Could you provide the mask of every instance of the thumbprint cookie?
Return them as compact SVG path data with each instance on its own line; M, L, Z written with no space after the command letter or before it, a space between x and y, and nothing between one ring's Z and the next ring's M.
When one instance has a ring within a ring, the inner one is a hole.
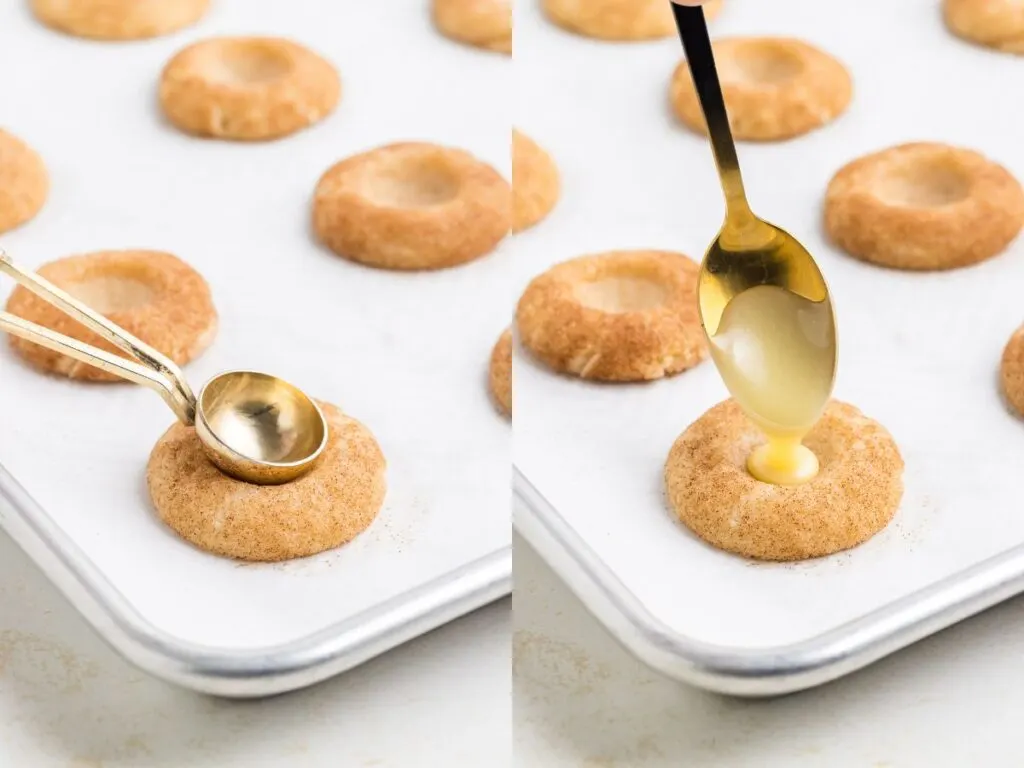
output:
M430 143L412 142L387 145L343 159L323 173L315 189L312 215L314 231L319 240L338 255L363 264L391 270L426 270L450 267L472 261L492 251L510 230L512 188L496 169L467 152Z
M162 109L169 121L180 130L191 135L241 141L271 140L289 135L320 121L334 111L341 97L341 80L334 66L316 53L292 41L270 37L220 37L201 41L188 46L170 59L160 77L159 98Z
M41 266L38 274L179 364L184 365L202 354L212 342L218 326L218 318L207 282L193 269L170 253L138 250L98 251L64 258ZM19 317L96 347L125 357L120 350L24 287L17 286L6 305L7 311ZM97 382L121 382L122 378L12 335L10 339L13 348L25 361L40 371L74 379Z

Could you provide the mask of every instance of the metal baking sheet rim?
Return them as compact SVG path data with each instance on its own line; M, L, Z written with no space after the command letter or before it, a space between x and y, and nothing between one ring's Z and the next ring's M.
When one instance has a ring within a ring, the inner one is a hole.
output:
M510 594L512 586L511 546L503 548L365 611L298 640L272 647L235 650L209 647L183 641L155 627L141 615L52 520L1 464L0 469L0 525L105 641L130 662L155 677L198 692L226 698L254 698L274 695L310 686L355 667L402 644Z
M726 695L753 698L783 695L825 684L864 667L1024 591L1024 545L1018 545L845 624L810 639L793 644L762 649L734 648L700 642L674 631L650 613L519 470L513 468L514 528L531 545L589 610L627 651L655 670L684 683Z

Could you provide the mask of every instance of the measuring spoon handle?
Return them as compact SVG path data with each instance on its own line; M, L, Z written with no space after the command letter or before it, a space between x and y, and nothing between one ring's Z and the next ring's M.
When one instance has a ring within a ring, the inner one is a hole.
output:
M156 391L187 426L194 422L194 403L188 401L170 379L148 367L70 338L6 312L0 312L0 330L70 357L135 383Z
M6 313L0 313L0 329L151 388L158 390L182 421L189 425L194 422L195 398L182 372L174 362L40 276L15 264L5 251L0 248L0 271L14 279L27 289L95 332L104 339L135 358L140 363L134 363Z

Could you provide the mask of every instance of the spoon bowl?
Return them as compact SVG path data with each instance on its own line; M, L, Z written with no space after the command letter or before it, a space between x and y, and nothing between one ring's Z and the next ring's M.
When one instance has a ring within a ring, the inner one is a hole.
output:
M277 484L290 481L307 472L319 458L327 443L327 424L322 411L312 399L299 389L277 377L249 371L233 371L218 375L205 384L196 398L195 429L209 459L224 473L262 484Z
M750 221L737 227L727 222L708 249L702 262L698 280L698 304L703 325L708 336L714 336L718 329L722 315L731 300L748 289L763 285L773 286L787 290L811 302L831 302L829 291L822 273L810 252L788 232L761 219L752 216Z

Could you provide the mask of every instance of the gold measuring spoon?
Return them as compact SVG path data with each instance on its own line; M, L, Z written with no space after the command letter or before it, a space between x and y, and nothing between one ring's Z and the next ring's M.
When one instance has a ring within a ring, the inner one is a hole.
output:
M180 369L172 361L38 275L18 266L0 249L0 271L138 360L134 362L75 340L5 312L0 312L0 330L63 354L157 391L185 426L194 426L207 456L223 473L254 484L280 484L296 478L314 467L327 443L328 426L319 406L302 391L281 379L261 373L238 371L219 374L204 385L198 396L194 395Z
M702 107L726 203L725 223L704 257L698 283L699 311L715 365L735 400L768 437L768 443L752 451L746 466L753 476L768 483L791 485L809 481L818 472L818 459L801 441L820 417L830 397L836 375L837 351L835 318L827 285L811 254L787 232L755 216L747 201L702 8L672 5L690 71Z

